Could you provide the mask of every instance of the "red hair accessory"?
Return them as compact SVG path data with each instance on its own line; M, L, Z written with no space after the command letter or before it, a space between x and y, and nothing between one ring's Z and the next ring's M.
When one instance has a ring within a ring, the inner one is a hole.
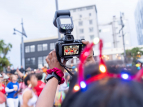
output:
M134 80L132 79L139 81L140 81L141 78L143 74L143 69L142 69L134 76L130 76L126 73L118 74L112 74L107 71L107 68L103 59L102 52L103 45L103 41L101 39L97 38L95 38L94 41L86 46L81 54L80 58L80 62L78 68L78 85L77 83L74 87L74 91L77 91L81 89L79 88L86 88L86 84L88 84L94 81L96 81L105 77L117 78L121 78L127 80ZM99 70L101 73L90 78L86 80L84 80L84 71L83 67L85 62L88 57L88 54L89 56L91 50L95 44L96 44L99 43L99 52L100 50L99 59L100 59L99 66Z
M61 70L57 68L52 68L54 69L48 69L47 72L48 74L52 74L54 71L57 75L58 77L59 75L61 82L60 80L60 84L63 84L65 81L64 77L63 79L64 74Z

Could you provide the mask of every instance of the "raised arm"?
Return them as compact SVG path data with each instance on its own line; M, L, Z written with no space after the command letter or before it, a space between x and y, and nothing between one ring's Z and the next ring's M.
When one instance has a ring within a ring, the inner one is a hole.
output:
M23 73L20 72L18 68L17 69L16 71L21 78L24 76Z
M37 102L36 107L53 107L54 101L55 96L57 87L58 85L58 81L57 79L53 77L53 78L49 80L41 93L39 97ZM56 53L57 52L53 51L51 52L50 52L48 56L47 55L46 60L48 64L50 69L57 68L62 70L63 72L64 70L64 68L60 66L60 65L57 59ZM92 49L91 53L88 58L86 62L87 63L91 62L94 63L95 63L95 61L93 55L93 51ZM83 44L87 44L90 42L86 41L83 41Z
M57 87L58 85L58 80L54 77L48 81L42 92L39 97L37 102L36 107L53 107L54 101L55 96ZM60 70L64 71L63 67L61 67L57 59L55 51L53 51L47 56L46 60L48 64L50 69L55 68L62 69Z

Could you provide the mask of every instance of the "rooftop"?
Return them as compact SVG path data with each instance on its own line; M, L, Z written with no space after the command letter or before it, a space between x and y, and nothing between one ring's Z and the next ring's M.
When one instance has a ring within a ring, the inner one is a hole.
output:
M56 37L50 37L44 38L34 39L28 40L24 40L24 43L33 42L46 40L54 39L58 39L58 37L54 36Z
M89 5L87 6L77 7L69 9L67 10L71 10L84 8L94 6L95 8L96 14L97 12L97 10L96 5Z

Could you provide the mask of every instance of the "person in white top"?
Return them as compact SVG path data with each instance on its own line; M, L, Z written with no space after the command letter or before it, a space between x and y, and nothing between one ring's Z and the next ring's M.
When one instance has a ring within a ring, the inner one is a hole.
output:
M28 88L25 89L22 94L22 102L21 107L35 107L36 101L37 103L37 98L38 98L34 92L34 88L37 84L37 79L35 75L36 74L29 74L25 77L24 82L26 86L27 84Z

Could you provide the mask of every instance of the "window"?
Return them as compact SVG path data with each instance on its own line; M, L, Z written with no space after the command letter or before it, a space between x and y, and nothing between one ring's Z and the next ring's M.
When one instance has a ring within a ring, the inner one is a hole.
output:
M84 39L84 36L80 36L80 39Z
M91 16L91 13L89 13L89 16Z
M89 32L93 32L93 27L91 27L90 29L89 27Z
M29 46L26 46L25 49L25 53L31 52L30 51Z
M42 68L44 66L48 67L48 65L45 59L46 59L46 56L42 56L44 57L38 57L38 68Z
M79 29L79 31L81 34L84 33L84 29Z
M91 20L89 20L89 24L92 24L94 22Z
M35 58L31 58L31 64L34 65L35 65Z
M47 49L47 44L43 44L43 51L46 51Z
M56 49L55 48L55 44L54 43L50 43L50 50Z
M79 26L82 26L83 24L83 22L81 21L79 21Z
M38 44L38 48L37 46L38 50L37 48L38 51L42 51L42 44Z
M43 59L43 63L46 64L47 63L46 60L46 56L44 56Z
M93 9L93 6L89 6L85 8L88 10Z
M42 57L38 57L38 68L42 68L43 67L42 62Z
M82 9L84 8L79 8L80 11L84 10Z
M30 48L30 52L35 52L35 45L31 45Z
M30 58L26 58L26 65L29 65L30 63Z
M42 57L38 57L38 64L42 64Z
M90 35L90 39L93 40L94 39L94 35Z
M48 67L48 65L46 61L46 56L43 57L43 62L44 66Z
M76 12L76 9L74 9L73 12Z

